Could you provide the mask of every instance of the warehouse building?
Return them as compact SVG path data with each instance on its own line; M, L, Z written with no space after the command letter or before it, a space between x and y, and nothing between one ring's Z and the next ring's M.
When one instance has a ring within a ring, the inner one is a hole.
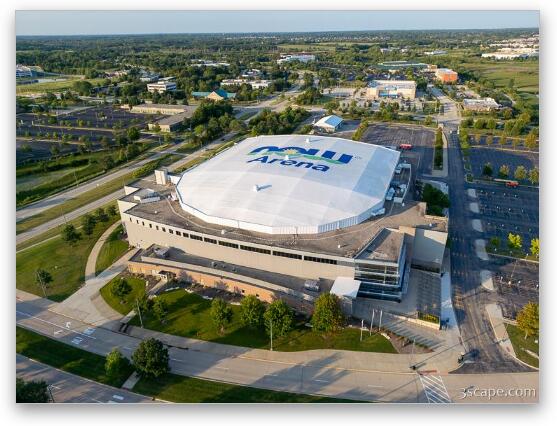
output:
M163 274L243 294L254 294L264 300L282 298L291 304L311 303L320 292L329 292L337 284L349 282L356 291L355 297L401 301L407 284L416 227L446 233L446 221L426 216L424 203L409 201L399 204L386 200L386 194L391 190L400 153L385 147L327 136L281 135L251 137L178 176L169 175L164 171L156 171L156 181L144 179L125 186L125 196L118 201L122 219L130 244L141 249L130 261L129 269L133 272L159 276Z
M158 130L165 133L171 132L179 129L186 118L191 118L198 106L161 104L145 103L131 107L131 113L151 114L160 115L165 115L166 117L161 118L149 123L148 124L148 130Z
M330 115L324 117L319 120L313 125L314 129L319 132L328 133L333 133L341 128L343 122L342 118L335 115Z
M484 98L476 99L472 98L470 99L464 99L462 102L463 109L467 111L482 112L487 112L498 109L501 105L496 102L493 98Z
M441 81L443 83L453 83L457 81L458 79L458 73L450 69L444 68L438 68L435 72L435 76L437 80Z
M411 100L415 99L416 89L416 82L411 80L373 80L368 86L364 95L369 99L373 100L380 99L397 99L402 98Z

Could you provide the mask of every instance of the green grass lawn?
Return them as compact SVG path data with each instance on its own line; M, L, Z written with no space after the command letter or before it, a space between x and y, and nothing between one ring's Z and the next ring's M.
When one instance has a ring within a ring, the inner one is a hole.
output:
M80 79L77 77L69 77L67 80L37 83L28 84L24 85L17 85L16 90L17 95L25 94L29 93L57 91L68 89L72 88L74 82ZM99 83L100 83L105 79L99 78L91 79L85 80L90 82L94 86Z
M53 281L49 286L47 293L48 298L55 301L61 301L68 297L78 289L84 281L85 266L91 249L102 234L112 223L119 219L119 215L110 218L108 222L97 224L91 236L82 235L82 239L73 246L70 245L61 238L54 238L43 242L24 251L16 253L16 288L38 295L43 296L42 290L35 282L35 274L38 267L46 270L53 276Z
M112 379L106 376L104 367L105 363L105 357L85 351L61 342L46 337L20 327L16 327L16 352L20 354L56 368L102 383L117 387L121 386L133 371L131 367L120 373L118 377Z
M243 326L240 321L239 306L232 305L233 318L224 335L219 334L219 330L214 325L210 315L210 309L211 301L183 290L177 290L159 295L169 304L169 314L164 325L152 315L143 315L144 327L166 333L220 343L247 347L262 348L269 348L269 339L263 329L253 329ZM296 351L318 349L338 349L375 352L396 353L395 349L389 341L381 335L375 334L371 336L364 334L364 339L360 343L360 330L347 328L335 334L326 334L316 333L304 325L304 321L300 320L288 335L274 339L273 349L279 351ZM139 318L135 317L130 324L139 325Z
M353 403L358 401L343 399L299 394L261 389L187 377L172 374L168 374L156 379L147 379L143 378L134 386L133 391L142 394L177 403Z
M128 251L129 245L127 241L120 239L124 231L121 223L109 236L102 246L97 259L95 271L96 276L113 264L117 260Z
M525 340L524 334L517 326L510 324L505 324L510 339L517 357L522 361L537 368L539 367L539 359L536 358L527 353L525 349L529 350L539 355L539 343L536 343L534 337L530 337Z
M133 305L136 299L142 296L145 292L145 280L137 277L124 277L133 290L124 299L124 303L121 303L119 299L114 296L111 291L113 284L120 280L123 277L120 275L115 277L100 290L101 295L107 304L115 310L123 315L127 315L133 308Z

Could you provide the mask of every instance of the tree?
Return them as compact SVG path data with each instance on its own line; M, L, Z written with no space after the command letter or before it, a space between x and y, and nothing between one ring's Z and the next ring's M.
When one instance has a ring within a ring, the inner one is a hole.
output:
M36 270L35 279L36 284L42 288L45 297L47 297L47 293L46 291L48 287L48 284L52 282L53 280L51 274L47 271L43 269L40 268Z
M125 297L131 293L132 289L131 285L123 278L113 283L110 290L113 295L119 299L121 304L125 304Z
M118 213L118 211L115 205L110 205L107 209L107 213L112 217L117 215Z
M110 219L109 218L104 209L100 207L99 208L95 210L95 217L97 221L102 222L106 222Z
M498 142L500 146L504 146L507 142L507 136L504 134L502 134L499 138Z
M283 301L279 299L272 302L267 308L264 315L264 321L267 333L267 334L271 335L271 328L274 337L279 337L287 334L291 330L293 321L293 313L290 307Z
M508 165L502 165L499 170L499 177L503 178L507 178L508 177L510 173L510 169Z
M540 247L539 246L539 238L533 238L531 241L530 251L532 255L536 257L537 258L539 258Z
M487 129L492 130L496 129L496 121L492 118L488 120L486 126Z
M539 335L539 307L538 303L528 302L517 315L516 319L518 328L525 333L525 338L532 337L537 338Z
M147 294L143 294L143 295L136 299L134 305L134 311L136 314L141 316L144 315L152 310L153 302L153 300L149 298Z
M81 239L81 234L76 230L75 226L71 224L67 224L63 229L62 232L62 236L63 240L67 242L71 245L74 245L77 241Z
M170 371L168 349L164 347L162 342L152 337L141 342L133 354L132 357L133 366L138 374L143 377L152 377L156 378Z
M241 320L243 324L249 327L255 328L260 326L263 322L263 316L265 311L265 307L263 303L257 297L253 295L249 295L242 300L240 304L240 312Z
M92 235L93 232L96 224L96 220L95 219L92 215L88 214L84 215L81 221L83 232L88 236Z
M16 378L16 403L46 403L50 402L50 399L47 382L43 381L29 381L27 382L20 378Z
M532 150L536 148L537 146L537 135L533 132L535 131L531 131L526 137L524 143L527 148Z
M527 171L525 167L521 165L516 168L514 174L515 179L519 180L523 180L526 179L527 175Z
M232 316L232 310L230 306L224 300L219 298L214 298L211 304L210 314L213 321L219 330L220 334L224 334L225 326L231 322Z
M528 178L530 182L534 185L539 183L539 171L537 167L532 168L534 169L529 170L528 174Z
M339 297L331 293L322 293L315 302L315 307L311 321L314 330L326 332L331 332L336 331L341 328L344 323L344 316L341 310Z
M514 249L519 250L522 248L522 239L520 235L519 234L515 234L509 233L508 235L508 239L507 244L510 249Z
M493 144L493 135L487 135L486 138L486 144L489 146Z
M493 172L493 169L491 163L487 162L489 163L484 164L482 174L485 176L492 176Z
M139 139L140 137L140 132L138 128L131 126L127 131L127 138L131 141L135 141Z
M165 300L159 297L158 297L154 300L153 307L153 312L157 318L161 323L165 323L166 318L168 313L168 305Z
M118 377L121 372L128 370L130 365L130 361L125 357L122 354L118 349L119 348L115 348L106 356L105 367L105 371L107 376L112 379Z

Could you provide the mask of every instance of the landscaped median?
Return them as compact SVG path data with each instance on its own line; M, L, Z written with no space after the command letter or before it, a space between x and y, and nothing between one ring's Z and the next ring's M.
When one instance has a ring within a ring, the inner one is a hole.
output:
M156 378L143 378L133 387L134 392L172 402L193 403L205 402L222 403L322 403L343 403L356 401L268 390L169 374ZM35 360L70 373L78 375L97 382L117 387L121 387L134 370L131 366L126 368L113 378L108 377L105 370L106 357L95 354L49 338L21 327L16 327L16 352Z
M539 355L539 343L538 339L532 336L526 338L523 331L522 331L515 325L506 323L505 326L517 358L529 365L538 368L539 366L539 358L531 354Z
M183 157L176 155L167 154L144 165L140 168L123 176L114 179L93 189L68 200L61 204L17 222L16 227L16 234L20 234L45 223L86 205L101 198L111 194L121 189L123 190L124 185L129 183L150 173L159 167L168 165Z

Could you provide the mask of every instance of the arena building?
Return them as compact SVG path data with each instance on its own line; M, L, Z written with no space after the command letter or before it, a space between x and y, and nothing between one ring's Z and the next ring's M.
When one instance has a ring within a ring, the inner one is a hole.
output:
M248 138L209 160L175 177L161 170L155 173L156 178L139 180L125 187L125 196L119 200L120 211L130 244L141 249L130 259L129 268L132 272L176 277L243 294L255 294L265 301L280 297L295 305L311 303L320 292L350 288L345 297L368 297L401 301L408 279L416 228L446 233L446 221L426 216L424 204L406 200L406 194L411 177L411 168L399 166L400 152L385 147L328 136L283 135ZM442 256L437 253L433 268Z

